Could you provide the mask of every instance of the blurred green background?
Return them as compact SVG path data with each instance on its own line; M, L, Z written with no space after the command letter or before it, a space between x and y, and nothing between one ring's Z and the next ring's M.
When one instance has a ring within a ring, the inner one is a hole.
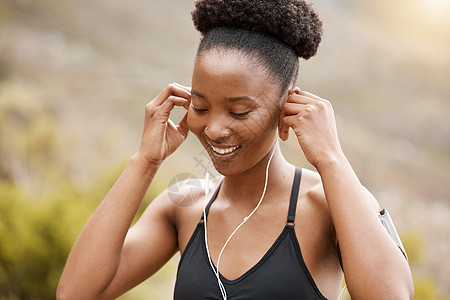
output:
M120 0L0 0L0 299L52 299L67 255L79 232L139 145L145 106L166 84L175 81L189 86L195 52L199 37L190 20L193 1ZM408 251L416 289L415 299L450 299L450 258L450 120L450 2L446 0L399 0L395 1L319 0L313 2L323 19L325 33L317 56L306 62L302 60L298 85L333 102L344 150L362 181L391 213ZM206 159L198 142L192 134L180 149L164 163L145 200L145 205L168 185L175 175L186 172L201 177ZM178 257L176 255L159 273L125 295L120 299L171 299ZM309 168L296 141L291 139L281 145L289 162ZM180 118L180 111L175 111L174 118Z

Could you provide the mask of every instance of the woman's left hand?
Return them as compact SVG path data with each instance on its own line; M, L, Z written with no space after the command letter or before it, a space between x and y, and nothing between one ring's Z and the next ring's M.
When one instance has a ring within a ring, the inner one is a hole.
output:
M328 101L310 93L302 91L297 87L289 91L289 98L283 106L281 110L281 114L279 124L279 136L284 141L288 139L289 135L289 128L292 128L297 137L299 143L308 161L317 169L322 165L325 165L343 156L343 153L338 138L334 113L331 103Z

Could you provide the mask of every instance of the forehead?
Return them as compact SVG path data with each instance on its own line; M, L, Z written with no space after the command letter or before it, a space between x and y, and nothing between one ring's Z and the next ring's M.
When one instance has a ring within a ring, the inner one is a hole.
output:
M236 50L210 50L200 54L195 63L192 81L192 88L208 97L218 96L227 97L249 96L257 99L268 98L276 100L278 95L278 86L263 65L257 59Z

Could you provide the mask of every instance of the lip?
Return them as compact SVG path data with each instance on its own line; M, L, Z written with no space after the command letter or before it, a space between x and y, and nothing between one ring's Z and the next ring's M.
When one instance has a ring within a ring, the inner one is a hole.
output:
M213 145L210 142L206 141L206 142L209 147L210 152L214 158L222 160L231 158L232 157L236 155L242 147L241 145L222 145L219 147Z

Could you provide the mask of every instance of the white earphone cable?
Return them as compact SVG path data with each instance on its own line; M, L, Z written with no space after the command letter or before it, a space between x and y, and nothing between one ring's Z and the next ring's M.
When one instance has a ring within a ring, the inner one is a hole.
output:
M228 238L221 250L218 257L217 263L217 267L215 269L210 256L207 238L207 222L206 207L208 202L209 188L209 173L207 169L205 179L205 197L203 209L204 223L204 227L205 243L208 259L211 267L217 278L218 283L222 296L223 300L227 300L227 296L225 288L220 278L219 267L222 254L225 248L231 239L241 226L245 224L252 215L254 214L261 204L264 197L267 189L268 179L268 173L270 164L275 152L277 146L275 145L267 164L265 175L265 179L264 188L260 199L257 205L253 211L247 216L244 219L236 228Z
M340 300L342 296L343 295L345 290L346 290L347 285L345 283L345 285L340 294L338 298L338 300Z

